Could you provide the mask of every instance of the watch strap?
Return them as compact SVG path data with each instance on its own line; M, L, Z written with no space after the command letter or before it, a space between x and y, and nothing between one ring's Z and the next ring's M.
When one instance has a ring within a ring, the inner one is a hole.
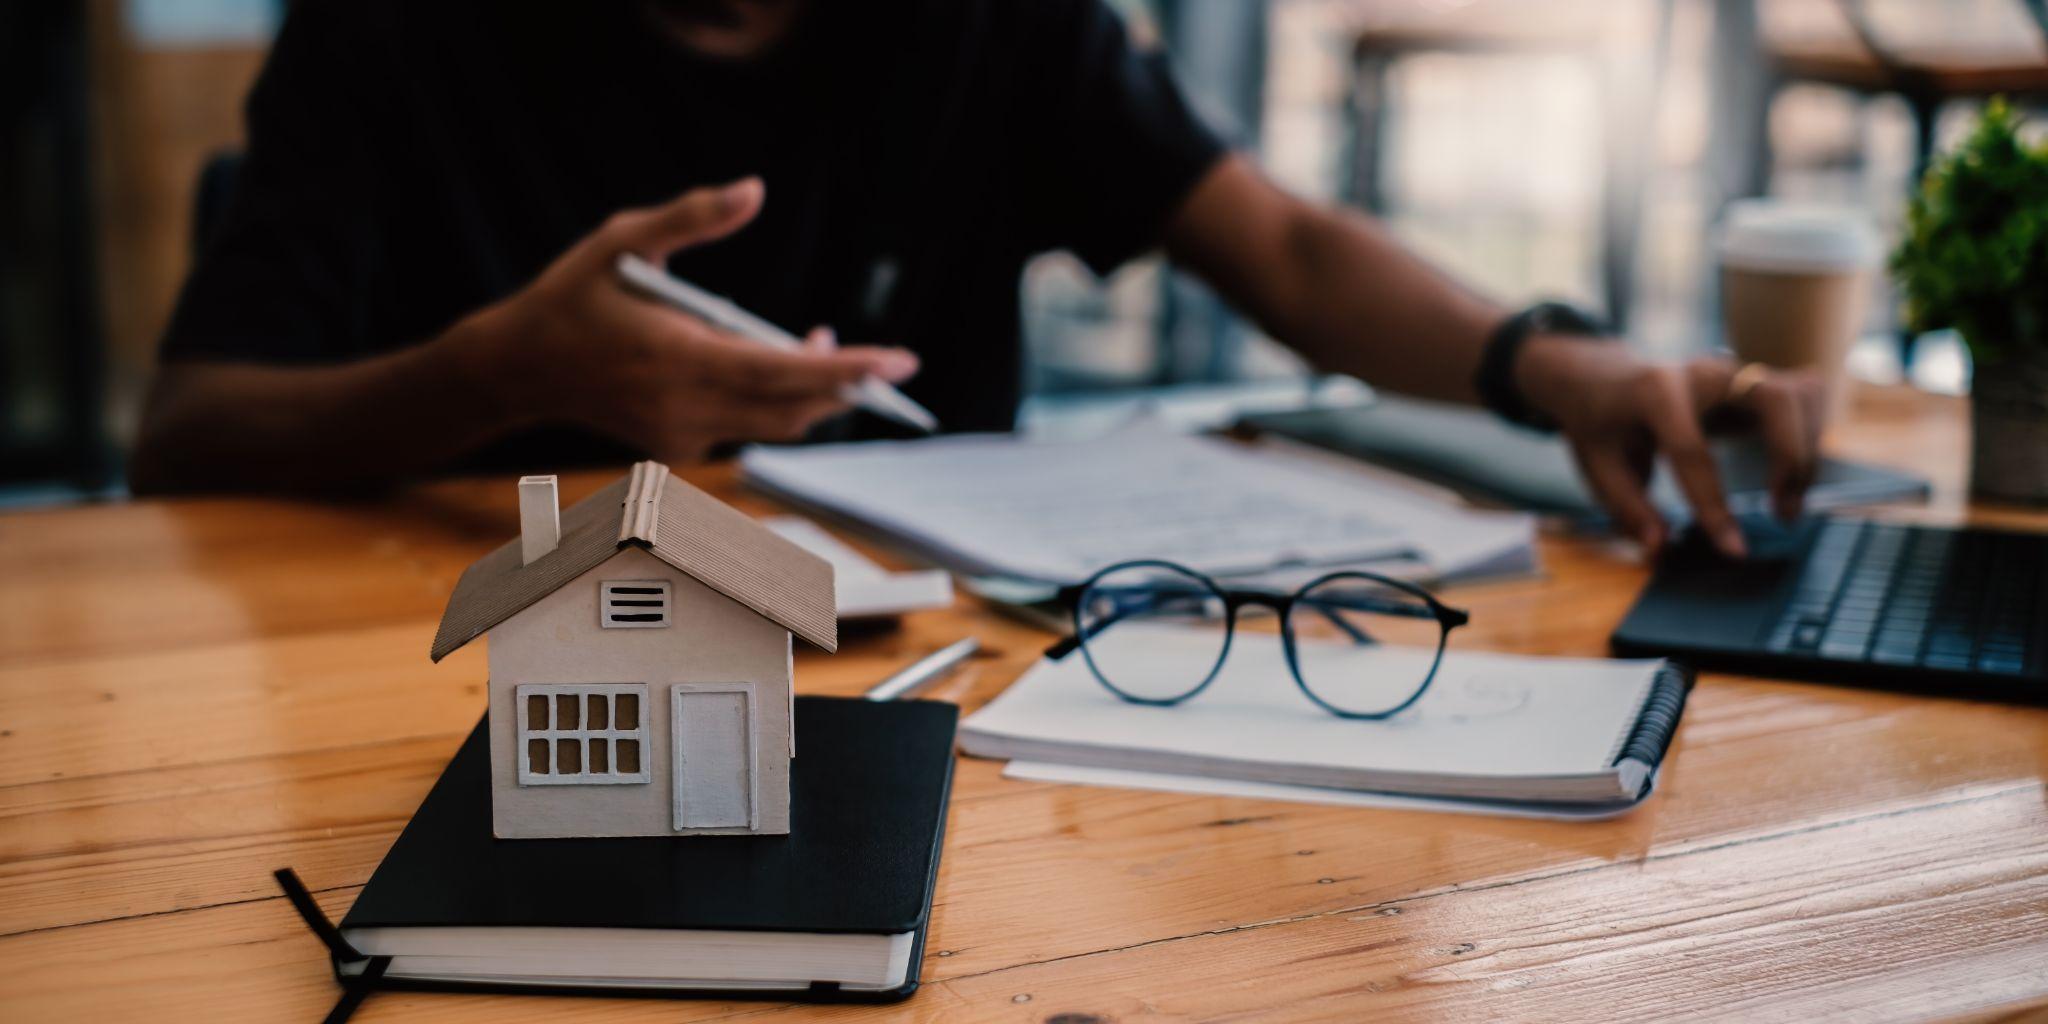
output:
M1513 315L1496 328L1486 341L1474 379L1475 388L1484 406L1506 420L1534 430L1553 432L1558 428L1555 420L1531 406L1515 379L1514 370L1520 351L1529 338L1538 334L1567 334L1598 338L1605 335L1604 326L1599 319L1582 310L1564 303L1547 301L1535 304Z

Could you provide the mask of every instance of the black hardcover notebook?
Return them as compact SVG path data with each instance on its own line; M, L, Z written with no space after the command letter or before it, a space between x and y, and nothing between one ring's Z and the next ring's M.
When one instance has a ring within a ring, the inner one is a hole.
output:
M915 990L941 849L958 712L951 704L800 697L794 702L797 755L792 762L790 836L500 840L492 837L486 732L482 724L470 735L340 924L343 940L369 958L390 957L376 988L571 992L583 994L792 998L849 1001L899 1000ZM336 972L347 985L366 965L337 961Z

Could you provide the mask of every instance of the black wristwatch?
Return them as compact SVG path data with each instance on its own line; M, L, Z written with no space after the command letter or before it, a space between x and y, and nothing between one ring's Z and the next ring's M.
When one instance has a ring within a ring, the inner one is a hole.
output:
M1541 302L1525 309L1506 320L1489 335L1473 381L1483 405L1506 420L1534 430L1553 432L1558 428L1555 420L1530 406L1514 378L1515 361L1525 342L1535 334L1564 334L1600 338L1606 336L1604 324L1596 317L1578 308L1559 302Z

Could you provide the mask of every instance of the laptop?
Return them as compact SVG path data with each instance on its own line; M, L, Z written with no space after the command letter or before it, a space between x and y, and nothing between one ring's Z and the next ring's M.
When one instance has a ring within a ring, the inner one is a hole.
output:
M1605 514L1583 481L1563 440L1511 426L1485 410L1381 394L1370 404L1347 408L1295 410L1247 415L1238 425L1245 430L1274 433L1435 482L1487 503L1563 516L1590 526L1604 522ZM1925 500L1929 486L1924 478L1888 467L1823 457L1805 505L1816 512L1884 502ZM1760 444L1744 439L1722 438L1711 443L1730 506L1739 514L1763 515L1769 511L1769 461ZM1668 472L1660 465L1651 484L1651 498L1668 519L1683 520L1691 516L1686 501Z
M1724 559L1694 530L1665 553L1642 594L1610 640L1617 655L1674 656L1704 668L1850 685L2048 705L2048 534L1921 526L1833 516L1809 518L1787 528L1761 516L1742 518L1752 557L1741 562Z

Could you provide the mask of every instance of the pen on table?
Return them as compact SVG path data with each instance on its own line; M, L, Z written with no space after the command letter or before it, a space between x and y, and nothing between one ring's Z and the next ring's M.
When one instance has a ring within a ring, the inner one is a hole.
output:
M908 696L947 673L979 648L978 640L971 636L954 643L920 659L867 690L864 695L867 700L886 701Z
M791 351L802 350L801 341L781 328L753 314L734 303L669 274L666 270L632 253L623 253L616 259L616 269L624 281L652 297L733 334L768 347ZM857 384L847 384L841 393L844 399L869 411L927 433L938 430L938 421L929 411L886 382L870 376Z

